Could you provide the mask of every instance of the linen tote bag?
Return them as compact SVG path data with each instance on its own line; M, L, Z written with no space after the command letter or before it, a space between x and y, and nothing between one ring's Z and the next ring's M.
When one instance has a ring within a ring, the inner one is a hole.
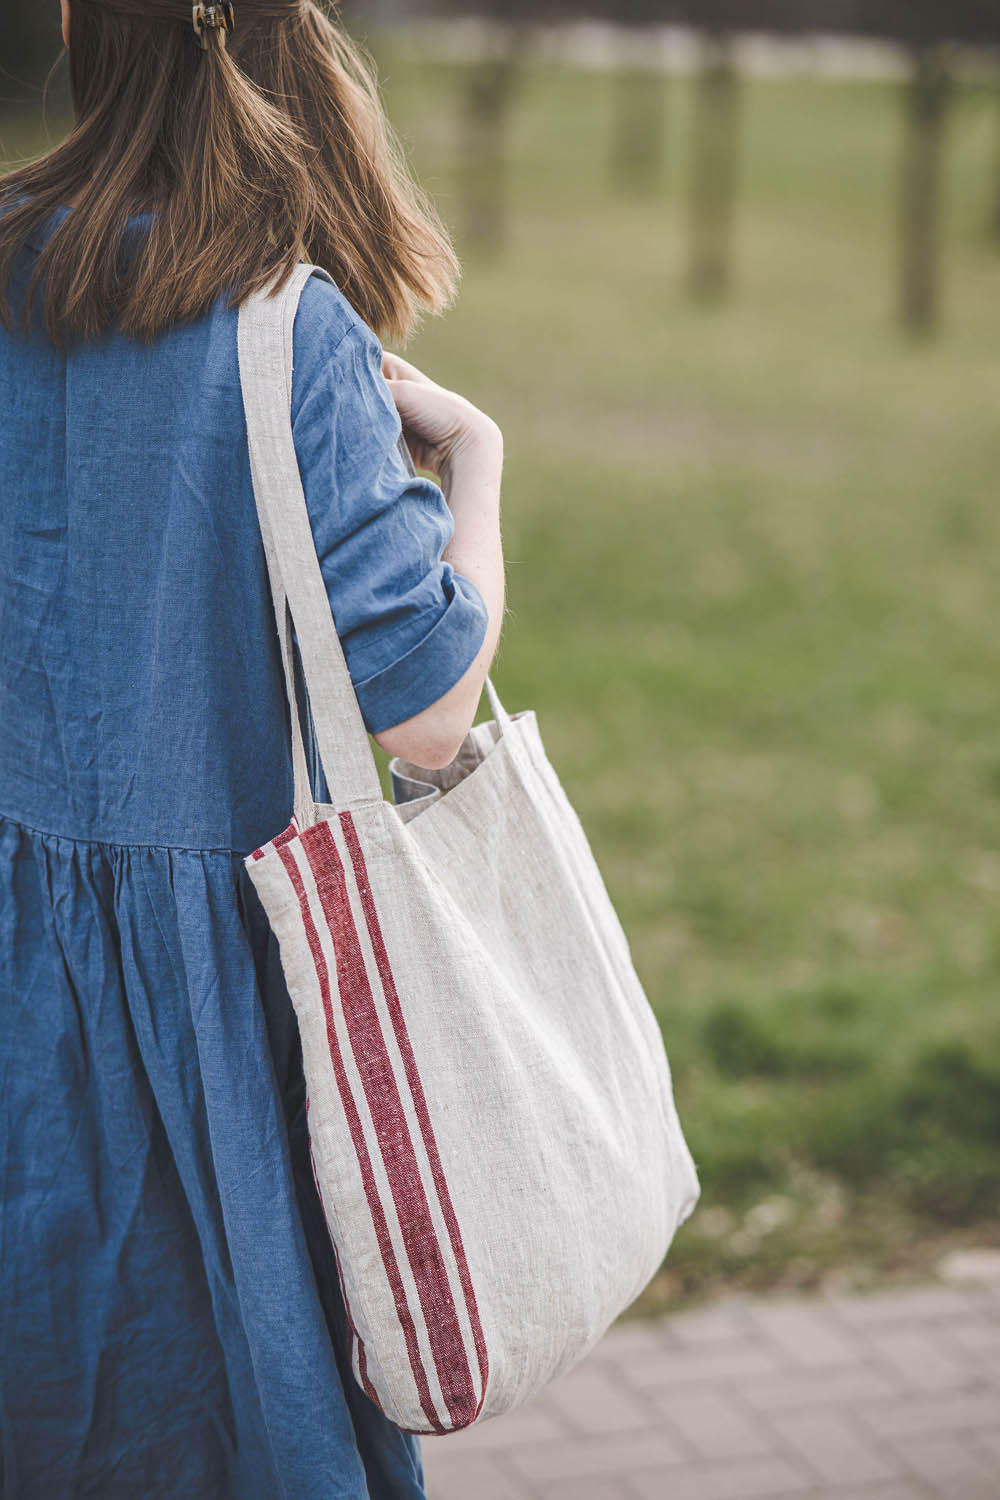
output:
M293 322L302 287L320 268L303 263L278 295L253 294L239 310L239 358L255 494L273 595L290 709L294 779L293 821L245 859L276 938L302 1041L314 1172L339 1268L356 1380L387 1416L410 1433L444 1433L508 1411L579 1361L655 1275L679 1224L692 1214L701 1186L677 1116L664 1044L582 828L547 758L533 710L509 715L487 679L493 719L473 727L452 764L434 772L393 760L394 803L386 802L316 556L291 430ZM313 802L295 696L292 623L331 805Z

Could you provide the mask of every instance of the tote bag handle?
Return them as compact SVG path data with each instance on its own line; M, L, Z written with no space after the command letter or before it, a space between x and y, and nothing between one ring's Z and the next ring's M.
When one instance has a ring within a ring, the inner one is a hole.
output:
M301 830L317 821L298 709L292 654L292 621L297 635L308 702L314 725L319 756L331 797L339 809L350 810L383 798L375 759L338 634L315 547L293 439L291 416L294 321L301 293L310 276L318 275L335 284L326 269L303 261L279 294L269 296L280 273L243 303L238 314L238 352L254 493L272 592L291 721L295 817ZM511 721L489 676L484 685L501 734L506 732ZM400 444L411 473L416 473L404 443Z

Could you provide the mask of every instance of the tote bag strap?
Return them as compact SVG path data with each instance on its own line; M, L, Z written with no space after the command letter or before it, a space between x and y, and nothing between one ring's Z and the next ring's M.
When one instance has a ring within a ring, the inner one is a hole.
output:
M239 362L254 491L271 586L291 719L295 815L301 830L318 819L309 781L295 689L291 621L295 627L319 755L332 800L343 811L382 799L381 785L368 734L340 642L315 547L293 439L291 415L294 320L303 288L312 274L334 281L323 268L303 261L280 293L268 296L276 279L242 303L238 321ZM511 721L488 677L486 691L502 733ZM415 472L404 444L400 444L411 472Z
M292 362L294 320L303 287L313 273L333 281L323 269L302 262L279 294L270 296L276 278L244 302L238 316L239 363L254 492L271 583L291 719L296 818L301 829L317 820L309 784L292 668L290 615L294 622L321 764L332 795L345 811L382 798L381 785L365 727L338 636L314 544L291 428Z

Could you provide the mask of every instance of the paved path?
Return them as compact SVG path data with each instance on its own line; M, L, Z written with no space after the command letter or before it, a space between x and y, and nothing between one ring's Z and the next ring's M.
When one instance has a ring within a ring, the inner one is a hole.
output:
M458 1435L422 1440L430 1500L928 1500L1000 1500L1000 1282L995 1251L965 1261L991 1268L973 1280L808 1299L737 1297L656 1321L617 1324L588 1359L521 1410Z

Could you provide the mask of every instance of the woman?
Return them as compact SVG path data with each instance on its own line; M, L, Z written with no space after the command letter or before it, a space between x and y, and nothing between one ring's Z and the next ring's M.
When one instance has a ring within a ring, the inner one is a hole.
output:
M501 626L504 581L499 532L500 434L488 417L380 348L380 337L405 338L418 306L445 307L457 269L443 230L401 166L366 63L312 0L238 0L236 9L166 0L61 0L77 122L64 144L0 181L0 1064L3 1079L0 1253L0 1488L5 1500L340 1500L424 1495L419 1445L372 1406L350 1374L336 1267L309 1167L300 1048L278 956L242 858L288 824L293 799L288 712L251 482L236 352L238 301L305 254L335 277L309 279L294 324L293 430L317 552L366 725L383 749L429 767L448 764L472 722ZM415 462L441 480L414 477L396 443L402 430ZM316 796L329 793L314 764Z

